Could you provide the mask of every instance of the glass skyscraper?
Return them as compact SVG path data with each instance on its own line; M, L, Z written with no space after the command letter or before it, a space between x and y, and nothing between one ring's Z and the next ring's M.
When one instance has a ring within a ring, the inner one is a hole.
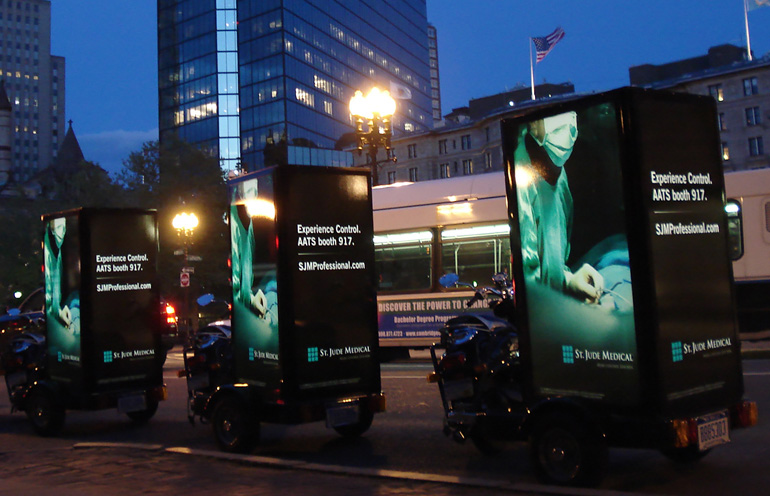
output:
M430 129L432 119L426 7L424 0L176 0L159 0L160 140L172 133L219 156L224 168L233 170L239 162L245 171L279 163L322 165L351 165L351 154L334 150L338 142L354 129L347 106L356 89L366 91L375 85L400 97L393 122L395 135Z

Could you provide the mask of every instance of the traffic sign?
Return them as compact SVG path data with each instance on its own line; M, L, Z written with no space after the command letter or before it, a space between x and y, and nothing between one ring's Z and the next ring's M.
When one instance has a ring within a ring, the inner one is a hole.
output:
M195 269L193 268L195 267L188 266L184 266L186 267L182 267L181 271L182 273L193 274Z
M190 274L186 272L181 272L180 275L180 287L189 287L190 285Z

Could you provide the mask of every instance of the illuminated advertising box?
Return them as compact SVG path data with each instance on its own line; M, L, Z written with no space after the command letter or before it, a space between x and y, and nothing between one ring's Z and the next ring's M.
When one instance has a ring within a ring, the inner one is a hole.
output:
M373 234L369 172L356 169L293 166L265 169L230 181L231 208L230 213L233 296L233 317L232 328L237 379L254 386L281 390L286 397L308 399L341 394L380 392Z
M135 388L144 389L162 384L162 350L160 344L160 309L156 268L158 248L157 221L155 211L84 208L45 216L44 250L45 304L49 376L76 394L98 393Z
M708 408L742 396L740 358L731 288L731 268L727 253L727 229L723 206L723 181L714 102L711 98L627 88L526 111L502 123L507 172L519 324L531 374L531 393L537 396L575 396L631 408L643 407L670 413L695 407Z

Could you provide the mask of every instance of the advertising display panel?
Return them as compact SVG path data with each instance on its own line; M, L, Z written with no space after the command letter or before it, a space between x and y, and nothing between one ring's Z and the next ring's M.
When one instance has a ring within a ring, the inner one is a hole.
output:
M629 405L639 401L639 373L634 315L634 297L629 256L627 221L625 217L618 108L611 101L547 114L541 114L504 125L509 141L515 182L509 204L517 206L511 244L520 247L521 273L525 288L516 287L526 301L527 326L531 349L533 387L536 394L577 396Z
M144 385L162 382L160 362L163 352L160 345L161 314L157 277L158 231L156 213L148 211L94 211L86 213L89 238L89 257L80 270L88 273L87 284L90 306L89 319L84 322L91 330L93 340L88 348L93 364L93 373L88 377L97 391L135 383Z
M262 170L230 181L231 206L230 215L233 286L233 319L232 326L236 375L239 380L254 386L279 389L293 398L308 399L340 394L380 392L379 365L377 359L377 318L371 197L368 174L362 170L319 167L281 167Z
M655 309L658 324L656 346L662 399L667 409L674 412L695 404L709 405L742 398L743 389L740 362L740 343L738 338L732 292L732 271L728 251L728 229L724 206L724 185L715 104L711 98L670 98L637 99L632 110L638 122L636 138L641 171L639 185L648 217L646 237L650 240L650 274L653 280Z
M78 215L45 218L45 231L43 241L44 256L45 308L50 377L65 384L74 384L80 386L83 377L81 347L81 274L80 270L81 258L80 227Z
M622 407L637 407L669 415L719 408L742 397L743 389L732 290L719 142L715 103L708 97L628 88L569 100L504 120L502 125L507 165L508 203L512 218L511 238L522 341L530 349L525 358L531 361L532 392L539 396L565 395L591 399Z
M236 372L239 378L259 387L277 387L281 379L279 356L278 269L278 241L276 227L276 207L274 195L274 175L271 170L250 175L242 180L230 182L231 203L230 216L232 284L233 290L232 326Z
M154 211L105 209L79 209L45 216L44 254L47 338L51 379L68 386L73 393L96 393L131 387L143 388L162 384L160 337L161 316L156 273L158 246L157 219Z
M309 168L290 175L283 221L287 230L286 253L293 291L293 298L290 303L294 320L292 343L292 373L296 373L296 384L300 395L306 397L337 392L379 392L380 388L377 354L378 341L372 209L369 175L360 171L341 173L333 169Z

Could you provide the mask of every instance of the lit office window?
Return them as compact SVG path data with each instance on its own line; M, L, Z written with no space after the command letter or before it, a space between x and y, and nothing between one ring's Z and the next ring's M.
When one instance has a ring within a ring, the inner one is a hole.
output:
M722 157L723 161L728 161L730 160L730 156L729 147L727 142L722 142L721 145L722 153Z
M450 176L450 167L449 163L443 163L439 165L439 174L440 178L449 178Z
M314 107L314 95L311 93L304 90L300 88L295 88L295 96L298 101L310 107Z
M469 159L462 161L463 169L463 174L466 175L472 175L473 173L473 161Z
M716 84L708 86L709 94L719 102L724 101L724 94L723 89L721 84Z

